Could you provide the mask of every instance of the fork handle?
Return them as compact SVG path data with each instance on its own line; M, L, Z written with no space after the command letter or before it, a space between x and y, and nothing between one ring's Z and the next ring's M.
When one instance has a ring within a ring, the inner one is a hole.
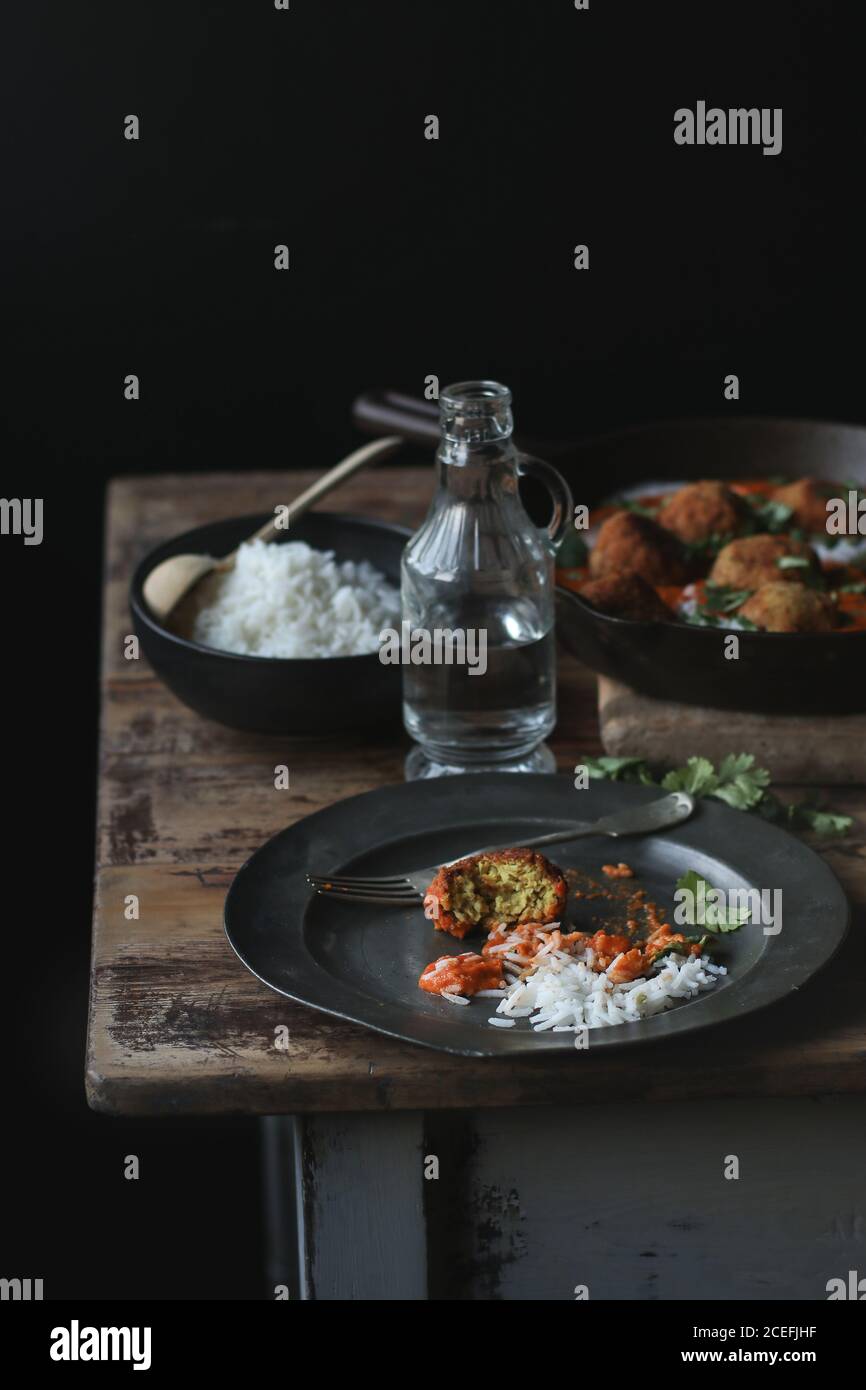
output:
M594 825L579 825L567 830L553 832L528 839L520 839L521 848L536 848L594 835L611 835L616 838L615 833L599 829ZM489 845L460 856L460 859L473 857L477 855L511 847L511 844Z
M575 826L568 830L549 833L524 842L525 847L532 848L559 843L595 835L597 836L610 835L615 838L617 833L599 829L596 825Z

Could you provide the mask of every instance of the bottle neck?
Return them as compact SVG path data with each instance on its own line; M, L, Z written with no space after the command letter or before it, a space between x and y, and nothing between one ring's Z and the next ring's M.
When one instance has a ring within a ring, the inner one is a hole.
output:
M517 452L512 440L513 423L510 391L496 382L465 382L449 388L439 397L442 435L437 455L439 484L462 498L487 496L501 488L508 493L515 492L517 483Z

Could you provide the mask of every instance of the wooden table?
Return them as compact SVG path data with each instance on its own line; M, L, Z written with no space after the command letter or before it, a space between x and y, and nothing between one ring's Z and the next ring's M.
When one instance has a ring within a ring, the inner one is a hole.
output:
M268 1142L273 1180L317 1148L320 1173L343 1143L365 1151L372 1173L386 1126L373 1121L385 1111L396 1142L429 1153L460 1153L484 1130L494 1148L513 1121L513 1107L540 1107L533 1124L550 1138L580 1120L584 1104L633 1100L659 1116L657 1101L671 1102L665 1121L676 1131L684 1105L712 1098L754 1103L773 1098L861 1096L866 1086L866 1006L862 909L866 898L866 791L836 787L832 803L859 817L853 833L824 850L855 905L854 927L837 969L766 1013L685 1044L655 1046L611 1056L574 1053L560 1059L477 1060L452 1057L394 1041L293 1004L258 982L236 959L223 934L224 892L244 860L275 831L347 795L401 780L407 742L399 731L369 739L303 742L237 733L204 721L177 702L141 660L125 660L122 639L132 630L125 595L133 565L159 540L198 524L284 502L285 475L260 474L146 478L115 480L108 496L96 896L86 1082L89 1103L100 1112L129 1115L220 1114L335 1116L333 1122L308 1119L304 1131L272 1122ZM399 467L366 474L349 482L330 505L413 525L423 516L433 473ZM599 749L594 678L572 660L560 655L560 720L553 746L561 770ZM425 1242L403 1261L402 1287L429 1291L454 1254ZM336 1297L346 1273L320 1251L315 1274L309 1257L296 1292ZM408 1211L432 1210L444 1186L413 1175L401 1195ZM291 791L274 790L274 764L289 763ZM298 1214L287 1196L282 1219L296 1232ZM281 1024L289 1029L285 1051L274 1045ZM139 900L138 919L126 915L130 894ZM295 474L291 485L299 491L313 475ZM505 1255L496 1260L500 1294Z

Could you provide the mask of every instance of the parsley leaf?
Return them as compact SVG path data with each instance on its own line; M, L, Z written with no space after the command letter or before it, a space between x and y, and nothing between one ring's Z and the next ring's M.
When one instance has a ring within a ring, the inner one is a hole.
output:
M700 947L701 954L712 939L708 933L701 936L685 934L685 940L671 942L653 954L652 961L653 965L670 954L688 954L691 947L696 944Z
M713 765L707 758L690 757L685 767L673 770L664 777L661 784L664 789L671 791L681 790L696 796L712 794L718 784Z
M684 902L679 906L685 910L686 921L691 925L701 925L711 932L729 933L738 929L751 918L751 909L730 908L715 901L713 896L718 892L710 882L694 870L689 870L677 880L676 890L691 894L692 903Z
M717 585L708 581L704 587L704 608L711 613L731 613L740 607L750 596L752 591L747 589L737 589L730 586Z
M654 776L647 761L643 758L606 756L581 759L591 779L603 779L659 786L668 791L681 790L699 798L705 796L715 797L735 809L755 812L768 821L793 829L808 830L822 837L843 835L851 829L854 820L849 816L835 813L812 801L784 804L769 790L770 774L767 769L756 767L754 754L728 754L716 769L709 759L692 756L684 766L668 771L659 782Z
M637 782L646 785L653 785L653 779L645 760L637 757L624 757L604 756L597 758L585 758L580 761L587 769L590 779L604 779L616 781Z
M732 755L723 758L718 770L718 785L711 794L736 809L750 810L760 802L770 782L770 774L768 770L754 766L755 760L754 755L746 754Z
M852 817L843 814L833 813L805 803L802 803L794 807L798 821L820 836L842 835L850 829L853 823Z
M806 801L783 804L773 793L767 792L756 809L763 818L791 829L809 830L825 838L832 836L844 835L853 826L853 817L831 812L812 802Z
M759 527L772 533L784 532L793 514L792 508L786 504L772 499L758 499L750 497L746 500Z

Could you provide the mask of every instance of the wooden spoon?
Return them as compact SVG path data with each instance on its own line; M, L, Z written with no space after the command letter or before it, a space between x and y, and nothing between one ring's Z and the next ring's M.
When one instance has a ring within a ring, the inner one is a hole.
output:
M164 623L177 605L206 575L230 571L234 566L237 554L236 550L221 559L201 554L177 554L163 561L151 571L143 585L144 597L155 618ZM405 443L401 437L391 436L376 440L354 451L302 493L289 507L288 524L284 519L278 527L275 516L247 539L271 542L284 534L287 528L318 501L348 477L376 459L381 459L395 452Z

